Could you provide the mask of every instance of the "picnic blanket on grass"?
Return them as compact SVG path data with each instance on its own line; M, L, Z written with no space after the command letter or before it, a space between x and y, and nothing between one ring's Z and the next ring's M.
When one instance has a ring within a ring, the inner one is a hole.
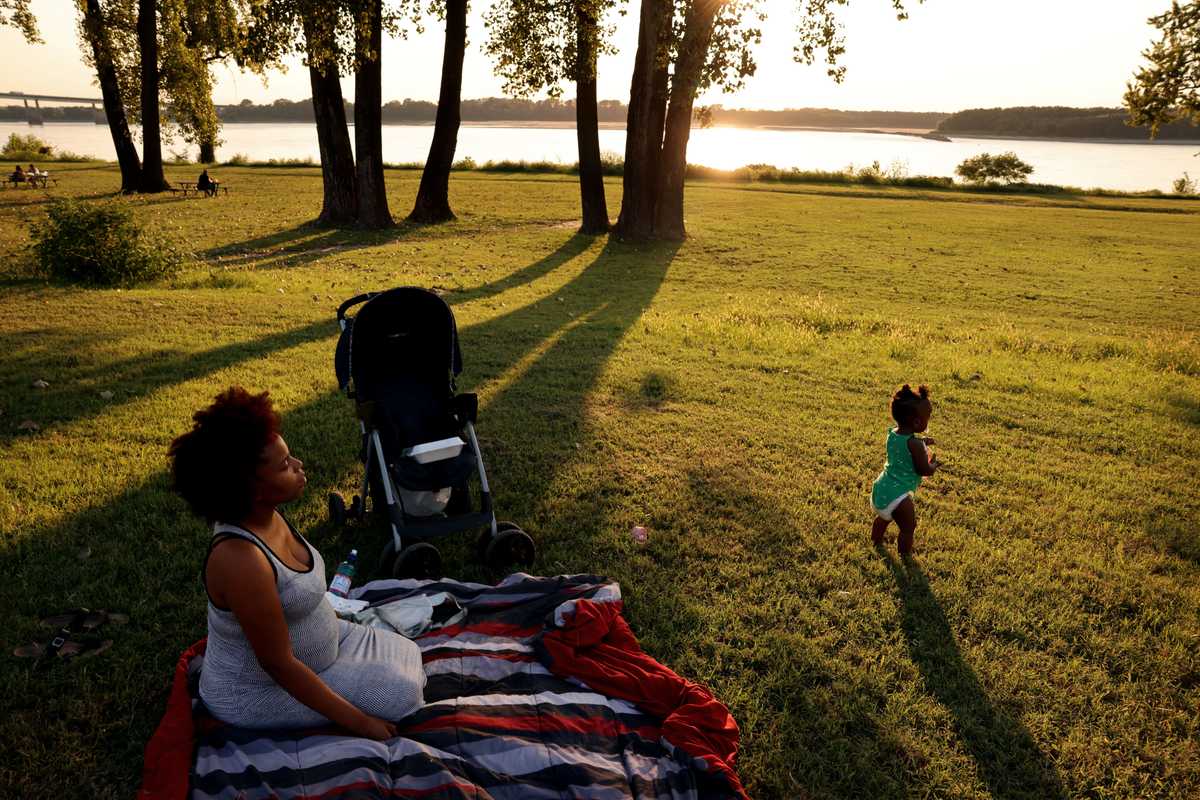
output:
M539 798L656 799L747 798L734 770L739 731L728 710L703 687L685 680L644 653L621 615L620 586L597 576L534 577L518 573L493 586L453 581L374 581L351 594L374 605L422 594L450 593L469 611L464 621L417 637L426 673L425 707L399 723L399 736L384 743L346 735L333 728L283 731L253 731L225 725L208 716L195 693L205 645L200 641L181 655L166 715L147 747L141 798L272 798L397 797L535 800Z

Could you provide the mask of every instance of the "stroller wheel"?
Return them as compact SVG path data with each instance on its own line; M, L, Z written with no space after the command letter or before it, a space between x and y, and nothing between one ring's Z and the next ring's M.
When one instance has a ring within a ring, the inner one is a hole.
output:
M532 538L520 528L508 522L509 527L498 529L498 533L488 544L486 550L486 563L494 569L501 570L512 565L529 566L533 564L536 553L536 549Z
M477 540L477 556L479 561L483 562L487 562L488 558L487 554L489 546L492 540L491 526L483 528ZM518 525L510 521L498 521L496 527L497 535L507 530L521 530Z
M404 548L396 557L392 567L393 576L399 578L434 579L440 578L442 574L442 560L439 552L433 545L426 542L418 542Z
M345 502L339 493L330 493L327 500L329 517L332 523L336 526L340 527L346 524L346 509Z

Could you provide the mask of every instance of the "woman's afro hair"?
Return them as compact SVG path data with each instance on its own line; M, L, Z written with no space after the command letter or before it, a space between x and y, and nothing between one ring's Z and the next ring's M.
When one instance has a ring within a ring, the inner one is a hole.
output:
M905 384L895 391L891 399L891 413L893 418L897 423L902 425L911 421L919 408L926 403L931 403L928 387L922 384L914 391L909 384Z
M171 443L168 454L172 462L173 488L186 501L193 512L211 522L221 521L239 522L252 510L256 473L263 451L280 432L280 417L274 410L268 392L253 394L236 385L219 394L211 405L195 412L193 429L179 436Z

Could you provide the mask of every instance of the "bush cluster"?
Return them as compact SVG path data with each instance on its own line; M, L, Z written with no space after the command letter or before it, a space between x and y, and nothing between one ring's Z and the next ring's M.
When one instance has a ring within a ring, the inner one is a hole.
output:
M991 181L1016 182L1024 182L1034 170L1032 166L1022 160L1012 151L995 156L985 153L966 159L956 167L955 171L958 176L971 183L986 183Z
M49 204L46 220L32 225L31 236L38 266L45 276L62 281L94 286L130 286L175 275L187 259L181 249L164 237L150 233L134 220L130 209L116 202L91 204L69 199L58 199Z
M49 161L72 162L90 161L89 157L65 151L55 154L54 147L32 134L26 135L11 133L7 141L0 150L0 160L20 162L44 162Z

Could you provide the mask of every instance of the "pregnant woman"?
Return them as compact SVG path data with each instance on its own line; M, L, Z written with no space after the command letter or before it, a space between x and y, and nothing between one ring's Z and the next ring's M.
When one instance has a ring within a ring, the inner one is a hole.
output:
M176 438L169 448L175 488L195 513L214 525L202 575L208 598L208 641L198 690L211 714L229 724L250 728L311 727L332 722L362 737L385 740L397 733L393 723L422 706L425 679L418 647L400 635L339 620L325 597L326 577L322 555L278 512L278 506L299 498L307 482L300 460L292 456L280 432L280 421L267 392L254 395L237 386L220 394L212 405L194 414L194 429Z

